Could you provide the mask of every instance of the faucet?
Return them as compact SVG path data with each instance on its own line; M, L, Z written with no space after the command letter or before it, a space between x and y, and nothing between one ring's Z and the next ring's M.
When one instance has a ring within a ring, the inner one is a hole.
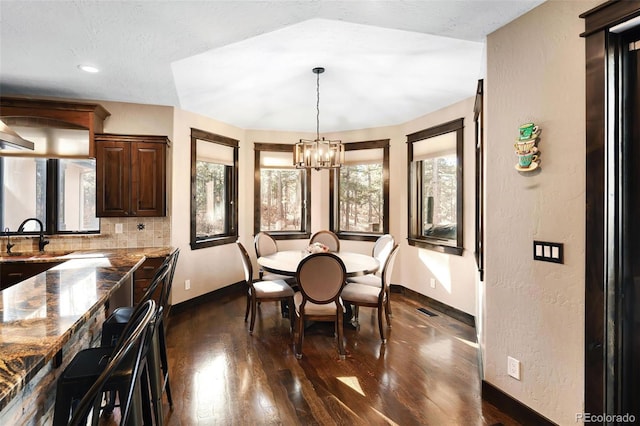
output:
M40 252L43 252L44 250L45 245L49 244L49 241L44 239L44 228L42 223L39 219L35 218L27 218L20 224L17 230L17 233L21 233L24 232L24 226L27 222L32 221L32 220L37 222L38 223L40 228L39 241L38 243Z
M9 256L11 253L12 246L13 248L15 244L11 244L10 241L10 233L9 235L10 230L8 227L4 230L7 237L6 252Z

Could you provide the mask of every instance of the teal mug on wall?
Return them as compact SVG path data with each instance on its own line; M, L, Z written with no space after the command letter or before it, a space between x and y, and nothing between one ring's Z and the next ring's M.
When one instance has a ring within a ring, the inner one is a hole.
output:
M523 168L526 168L530 166L532 162L537 160L538 158L538 154L534 153L534 151L532 151L525 154L518 154L518 165Z
M539 128L533 123L528 123L521 125L519 128L519 139L522 140L527 140L536 137L539 133Z

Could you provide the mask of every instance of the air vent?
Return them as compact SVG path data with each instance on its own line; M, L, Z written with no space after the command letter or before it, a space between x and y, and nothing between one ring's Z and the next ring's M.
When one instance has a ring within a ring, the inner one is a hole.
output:
M437 316L437 314L430 311L425 308L418 308L417 310L430 317Z

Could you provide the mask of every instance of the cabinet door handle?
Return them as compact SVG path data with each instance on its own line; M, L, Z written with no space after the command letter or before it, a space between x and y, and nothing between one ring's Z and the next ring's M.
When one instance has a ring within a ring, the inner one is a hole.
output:
M8 277L11 278L19 278L23 276L23 273L20 273L17 272L13 273L8 273Z
M153 270L156 268L152 266L143 266L142 269L145 270L150 271L148 270Z

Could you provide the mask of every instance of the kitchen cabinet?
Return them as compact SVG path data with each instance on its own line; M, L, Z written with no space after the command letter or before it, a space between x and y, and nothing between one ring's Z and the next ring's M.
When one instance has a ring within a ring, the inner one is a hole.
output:
M143 296L146 292L156 272L166 258L162 257L157 257L155 258L147 258L139 268L134 272L133 301L134 305L137 305L141 300ZM152 298L158 303L160 303L161 286L158 286Z
M3 290L49 269L61 263L63 263L59 261L55 262L28 262L30 263L12 262L0 263L0 290Z
M167 136L96 134L96 208L98 217L157 217L166 215L166 152L169 141Z

